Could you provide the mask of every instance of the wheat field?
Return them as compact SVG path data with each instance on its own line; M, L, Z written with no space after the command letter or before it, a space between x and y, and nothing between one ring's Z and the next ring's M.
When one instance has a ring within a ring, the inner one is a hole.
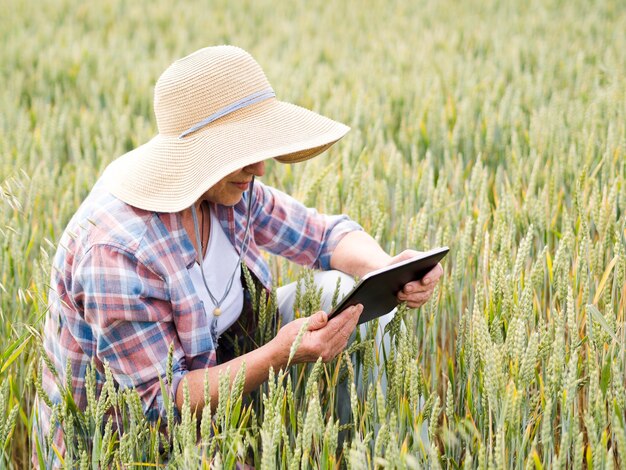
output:
M229 468L245 462L257 468L448 468L512 469L626 468L626 63L626 4L619 0L335 1L147 1L5 0L0 17L0 393L0 467L23 468L30 466L34 396L40 387L41 339L51 259L66 223L108 162L156 134L151 88L161 72L175 59L207 45L229 43L246 49L260 62L279 97L351 125L350 134L321 157L292 167L270 162L264 180L324 212L344 212L362 224L390 253L448 245L452 250L443 263L445 273L429 303L417 310L401 309L387 329L391 346L382 352L374 344L375 323L338 360L276 371L252 400L241 396L242 382L220 381L220 399L214 416L183 410L181 420L162 432L144 419L136 394L110 384L85 410L75 410L68 401L56 406L55 418L66 431L67 451L60 462L67 468ZM307 291L298 299L302 315L310 314L318 303L310 272L271 258L276 285L299 279ZM352 387L352 422L340 426L333 408L339 380L354 384L358 374L368 377L362 387ZM272 302L258 302L260 343L271 338ZM50 442L36 442L36 459L45 467L56 453ZM102 415L113 408L123 417L124 430L114 430Z

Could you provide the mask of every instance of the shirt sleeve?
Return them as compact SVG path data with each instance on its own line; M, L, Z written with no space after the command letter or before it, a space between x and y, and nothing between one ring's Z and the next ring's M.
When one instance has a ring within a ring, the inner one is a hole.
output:
M361 226L352 220L346 215L328 215L319 213L314 209L307 207L292 197L274 188L259 184L255 186L254 216L255 242L264 249L274 254L280 255L299 264L324 270L331 269L330 262L331 256L337 244L349 232L363 230Z
M121 247L106 245L96 245L91 248L80 262L73 277L74 281L73 290L75 302L82 305L85 321L90 326L96 348L92 353L103 363L108 363L114 378L122 389L134 387L141 398L146 416L153 421L160 416L165 423L166 413L159 378L165 383L167 363L170 344L174 344L173 367L173 383L171 387L166 385L172 400L178 384L187 371L184 354L180 345L173 320L172 310L164 281L141 263L130 253Z

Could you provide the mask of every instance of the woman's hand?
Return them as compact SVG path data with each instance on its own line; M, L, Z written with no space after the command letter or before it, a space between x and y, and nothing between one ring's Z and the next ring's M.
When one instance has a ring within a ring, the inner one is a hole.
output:
M287 324L280 329L276 337L272 340L281 355L284 355L284 363L287 363L292 345L296 339L303 324L308 321L308 329L304 334L293 358L291 363L315 362L320 356L324 362L329 362L343 351L346 347L349 339L356 326L363 308L361 304L347 308L330 320L325 312L319 311L307 318L297 319Z
M410 308L415 308L420 307L429 300L432 295L433 291L443 272L442 266L438 263L434 268L425 275L422 279L423 280L408 282L398 294L397 297L400 302L406 302ZM413 250L405 250L391 259L390 265L418 256L421 252Z

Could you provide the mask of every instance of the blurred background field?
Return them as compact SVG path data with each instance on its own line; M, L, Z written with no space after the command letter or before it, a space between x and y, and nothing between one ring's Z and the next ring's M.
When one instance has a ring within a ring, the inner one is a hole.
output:
M62 0L36 2L5 0L0 15L0 461L0 467L24 468L31 457L29 435L39 360L39 334L45 314L50 258L65 225L108 162L156 134L152 105L152 84L172 61L204 46L227 43L247 49L262 65L279 98L307 107L350 125L353 131L322 157L292 167L271 163L264 179L322 211L348 213L394 254L407 247L422 249L445 244L452 249L444 264L445 274L432 301L390 326L393 346L386 359L375 355L369 338L361 338L355 364L367 370L380 363L390 383L386 398L379 395L375 381L353 400L355 419L343 448L333 450L334 417L328 397L335 380L311 366L292 370L293 384L279 381L243 420L216 419L214 433L197 445L184 435L185 423L175 432L169 463L173 466L218 466L246 459L257 466L347 467L514 468L615 468L626 466L626 157L626 3L619 1L390 1L196 1L171 3L160 0L89 2ZM80 448L64 462L69 466L164 464L164 456L119 436L100 449ZM300 272L283 261L272 260L277 282L294 280Z

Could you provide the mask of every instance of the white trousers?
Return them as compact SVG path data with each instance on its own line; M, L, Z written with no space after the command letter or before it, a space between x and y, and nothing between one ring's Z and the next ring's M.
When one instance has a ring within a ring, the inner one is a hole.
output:
M329 271L317 272L313 275L317 290L322 289L321 302L321 309L329 313L332 307L332 301L338 280L341 279L339 295L339 300L351 291L355 284L354 279L343 272L333 270ZM277 289L277 300L279 312L283 325L294 319L294 305L298 286L296 281L281 287ZM337 385L337 405L336 412L341 424L347 424L351 418L350 391L350 384L343 382ZM390 352L390 334L384 331L386 326L394 317L396 309L380 317L378 327L375 336L375 340L378 356L382 358L383 351ZM374 368L374 381L380 380L382 391L386 394L387 384L387 378L377 365ZM355 380L359 395L363 396L368 385L363 377L357 376ZM424 446L429 446L428 429L428 420L424 420L420 433ZM361 337L365 337L367 333L367 324L363 323L357 327L360 331ZM353 342L357 334L353 333L349 342ZM345 432L340 438L340 447L345 437ZM424 400L420 397L420 407L424 407Z
M349 293L353 289L355 282L352 277L340 271L333 270L314 273L314 279L317 289L322 289L321 304L321 309L327 312L331 310L333 297L338 280L341 280L340 285L339 300ZM281 315L282 324L286 324L294 319L294 306L297 288L297 282L293 282L277 289L277 298L279 314ZM380 317L378 327L376 334L376 344L379 349L384 345L389 351L389 334L384 334L384 330L387 324L393 319L396 309ZM359 325L361 335L365 337L367 328L365 324Z
M332 307L332 301L339 278L340 279L339 300L351 291L355 284L354 278L344 273L336 270L316 272L314 278L316 288L322 291L321 298L321 309L328 313ZM277 289L277 299L279 314L284 325L294 319L294 306L298 284L294 282L281 287ZM344 382L337 385L337 414L342 424L349 422L351 409L350 404L350 384ZM379 354L382 354L381 347L389 352L390 340L389 334L384 334L384 328L392 319L397 309L379 318L379 324L375 339ZM355 380L358 393L362 395L366 390L367 385L362 377L356 376ZM365 337L367 330L366 324L359 325L361 337ZM386 378L383 373L380 379L383 392L386 392ZM378 380L379 370L376 365L373 380ZM356 336L356 332L351 335L349 343L353 342Z

